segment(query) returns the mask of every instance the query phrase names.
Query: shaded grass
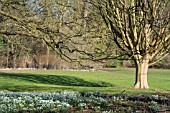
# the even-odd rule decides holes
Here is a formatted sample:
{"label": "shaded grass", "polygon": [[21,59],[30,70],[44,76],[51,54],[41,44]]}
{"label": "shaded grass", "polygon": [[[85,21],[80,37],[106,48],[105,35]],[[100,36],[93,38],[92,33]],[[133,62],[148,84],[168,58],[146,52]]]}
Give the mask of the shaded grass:
{"label": "shaded grass", "polygon": [[20,73],[0,73],[0,76],[3,77],[14,79],[22,80],[26,81],[35,82],[33,83],[48,84],[54,85],[69,86],[78,86],[95,87],[101,87],[112,86],[112,84],[104,82],[93,83],[93,82],[86,81],[83,79],[77,77],[64,75],[48,75],[36,74]]}
{"label": "shaded grass", "polygon": [[150,69],[148,75],[149,82],[150,88],[149,90],[134,90],[133,87],[134,82],[135,78],[135,69],[120,68],[117,69],[109,69],[101,71],[91,72],[92,71],[87,72],[83,71],[70,71],[48,70],[44,70],[22,71],[5,71],[0,73],[0,90],[7,91],[34,91],[39,92],[46,91],[51,92],[68,90],[66,91],[99,91],[103,93],[125,93],[130,94],[151,93],[169,93],[170,95],[170,70],[166,70]]}

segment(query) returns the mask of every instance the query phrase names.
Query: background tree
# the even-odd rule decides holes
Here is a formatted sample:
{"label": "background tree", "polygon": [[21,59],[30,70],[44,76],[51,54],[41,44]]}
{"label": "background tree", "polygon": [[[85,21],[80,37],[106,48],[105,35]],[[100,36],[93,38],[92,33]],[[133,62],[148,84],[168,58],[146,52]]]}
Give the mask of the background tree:
{"label": "background tree", "polygon": [[102,17],[109,30],[111,31],[113,35],[111,39],[115,42],[121,51],[128,56],[133,59],[136,65],[136,77],[135,88],[138,89],[145,89],[149,88],[147,78],[148,67],[154,64],[165,56],[167,55],[168,49],[170,46],[170,31],[169,27],[170,23],[170,15],[169,8],[170,6],[168,1],[164,0],[108,0],[104,1],[102,0],[94,1],[92,0],[91,3],[95,6]]}
{"label": "background tree", "polygon": [[73,48],[73,40],[77,40],[79,36],[82,36],[83,21],[81,19],[82,17],[80,4],[76,6],[78,8],[75,8],[71,7],[79,3],[78,2],[73,0],[74,1],[68,0],[63,1],[53,0],[48,1],[46,0],[32,1],[26,0],[28,1],[15,1],[15,2],[10,0],[8,1],[1,0],[0,2],[1,8],[0,13],[3,18],[3,23],[1,23],[1,27],[0,32],[1,34],[10,35],[20,35],[30,37],[32,37],[36,39],[42,39],[49,46],[58,54],[64,59],[70,59],[69,56],[65,55],[66,53],[71,52],[70,48]]}
{"label": "background tree", "polygon": [[[106,39],[104,40],[100,40],[100,37],[106,37],[110,35],[107,35],[108,30],[106,31],[104,25],[95,13],[93,13],[93,9],[92,5],[84,1],[80,0],[67,0],[63,1],[55,0],[46,1],[48,0],[31,1],[26,1],[0,1],[2,7],[0,13],[3,18],[3,23],[1,23],[1,27],[0,32],[1,34],[10,35],[18,35],[23,36],[32,37],[36,40],[41,39],[59,55],[63,59],[70,61],[76,61],[81,62],[77,60],[77,56],[80,56],[80,54],[87,55],[90,53],[96,53],[95,56],[99,56],[99,51],[105,50],[106,47],[105,46],[101,49],[102,42],[109,45],[110,41]],[[112,49],[106,49],[108,52]],[[87,46],[87,44],[90,45],[91,46]],[[86,52],[90,50],[90,52]]]}

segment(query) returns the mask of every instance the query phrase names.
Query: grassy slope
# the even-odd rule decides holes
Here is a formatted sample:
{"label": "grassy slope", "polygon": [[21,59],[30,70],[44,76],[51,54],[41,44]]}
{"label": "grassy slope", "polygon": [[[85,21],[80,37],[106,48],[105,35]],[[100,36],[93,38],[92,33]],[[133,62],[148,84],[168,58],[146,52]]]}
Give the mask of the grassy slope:
{"label": "grassy slope", "polygon": [[52,92],[57,91],[65,91],[63,90],[72,91],[99,91],[103,93],[122,93],[124,90],[124,93],[130,94],[143,93],[158,93],[156,92],[165,93],[169,93],[170,95],[170,70],[164,70],[150,69],[148,74],[149,78],[148,77],[149,81],[150,89],[148,90],[134,90],[133,87],[134,82],[135,78],[135,70],[133,69],[129,69],[125,68],[121,69],[117,68],[119,69],[109,69],[106,71],[87,72],[83,71],[67,71],[45,70],[23,71],[9,71],[1,72],[0,75],[0,90],[7,91],[39,91],[37,92],[46,91]]}

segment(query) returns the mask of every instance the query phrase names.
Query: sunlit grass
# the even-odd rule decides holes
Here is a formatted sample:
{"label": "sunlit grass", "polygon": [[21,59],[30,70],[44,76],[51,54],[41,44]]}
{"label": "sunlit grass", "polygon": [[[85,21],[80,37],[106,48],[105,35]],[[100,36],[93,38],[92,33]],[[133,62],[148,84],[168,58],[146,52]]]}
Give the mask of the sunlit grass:
{"label": "sunlit grass", "polygon": [[5,91],[18,91],[22,92],[29,91],[42,92],[46,91],[47,92],[70,91],[98,91],[104,93],[123,93],[127,94],[154,93],[170,93],[170,70],[152,69],[149,70],[148,77],[150,88],[149,90],[134,90],[133,86],[135,79],[135,69],[129,68],[118,68],[116,69],[111,69],[95,71],[96,72],[88,71],[75,71],[47,70],[43,70],[15,71],[4,71],[0,73],[0,90]]}

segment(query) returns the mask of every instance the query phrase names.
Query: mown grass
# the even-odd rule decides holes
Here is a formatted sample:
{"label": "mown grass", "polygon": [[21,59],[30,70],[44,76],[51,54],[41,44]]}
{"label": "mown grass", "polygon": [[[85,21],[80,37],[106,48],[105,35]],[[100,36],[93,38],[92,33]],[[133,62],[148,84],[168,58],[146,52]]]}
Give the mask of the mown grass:
{"label": "mown grass", "polygon": [[129,68],[118,68],[114,69],[109,69],[101,71],[94,71],[96,72],[88,71],[75,71],[47,70],[39,70],[19,71],[15,70],[11,71],[4,71],[0,72],[0,90],[3,91],[16,91],[23,92],[28,91],[28,92],[32,91],[39,92],[47,92],[70,91],[89,91],[91,92],[98,91],[102,93],[110,93],[114,94],[119,93],[131,94],[156,93],[166,93],[170,94],[170,70],[154,69],[149,69],[148,78],[150,89],[148,90],[134,90],[133,86],[135,79],[135,69]]}

